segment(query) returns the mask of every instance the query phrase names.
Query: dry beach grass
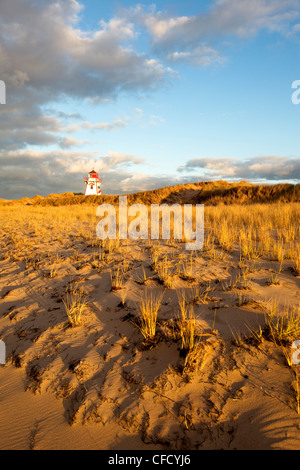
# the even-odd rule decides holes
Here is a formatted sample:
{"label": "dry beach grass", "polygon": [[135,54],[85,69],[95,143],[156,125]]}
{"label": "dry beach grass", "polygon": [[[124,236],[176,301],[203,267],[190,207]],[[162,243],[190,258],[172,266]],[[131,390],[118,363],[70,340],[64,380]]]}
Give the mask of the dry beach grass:
{"label": "dry beach grass", "polygon": [[[300,394],[298,365],[292,362],[292,342],[300,338],[299,308],[300,298],[300,242],[299,221],[300,211],[299,186],[258,187],[244,183],[237,185],[221,182],[181,186],[128,196],[128,203],[205,203],[205,241],[202,251],[185,251],[185,240],[100,240],[95,236],[97,200],[69,195],[1,203],[0,208],[0,300],[0,337],[7,345],[7,364],[0,367],[0,448],[74,449],[298,449],[300,444],[299,423]],[[113,196],[105,196],[104,202],[117,202]]]}

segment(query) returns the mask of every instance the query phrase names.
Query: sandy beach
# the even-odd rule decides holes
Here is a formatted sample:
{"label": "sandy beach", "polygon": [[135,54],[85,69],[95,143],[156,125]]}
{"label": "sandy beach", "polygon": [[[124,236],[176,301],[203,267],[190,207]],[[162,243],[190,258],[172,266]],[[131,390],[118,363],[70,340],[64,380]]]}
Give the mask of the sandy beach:
{"label": "sandy beach", "polygon": [[[201,251],[186,252],[184,240],[98,240],[94,233],[96,219],[94,206],[62,206],[52,207],[17,203],[1,206],[0,317],[0,339],[5,342],[7,350],[6,364],[0,366],[0,449],[191,449],[296,449],[300,446],[298,376],[297,365],[291,364],[291,344],[299,330],[300,279],[287,249],[298,244],[297,234],[284,242],[285,248],[281,259],[271,242],[266,252],[266,234],[275,240],[295,221],[300,209],[298,204],[267,206],[208,208],[206,214],[205,245]],[[245,217],[246,213],[257,220],[257,227],[251,227],[252,235],[261,222],[270,228],[256,242],[256,250],[247,253],[241,243],[241,227],[233,224],[233,217]],[[141,322],[141,306],[148,298],[157,303],[158,311],[154,337],[147,337]],[[66,310],[72,300],[80,299],[83,309],[77,323],[72,324]],[[221,212],[227,220],[231,217],[231,238],[220,230]],[[269,224],[279,213],[283,227],[274,227]],[[184,336],[183,325],[194,327]],[[181,317],[184,311],[186,315],[186,324]],[[280,327],[276,318],[283,319]]]}

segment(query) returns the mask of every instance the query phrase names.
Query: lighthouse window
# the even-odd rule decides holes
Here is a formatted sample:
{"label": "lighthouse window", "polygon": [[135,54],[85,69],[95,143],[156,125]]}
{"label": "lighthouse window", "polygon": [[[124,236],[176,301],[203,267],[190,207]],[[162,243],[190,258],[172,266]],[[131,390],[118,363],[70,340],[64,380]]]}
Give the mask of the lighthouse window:
{"label": "lighthouse window", "polygon": [[91,183],[90,188],[93,189],[93,185]]}

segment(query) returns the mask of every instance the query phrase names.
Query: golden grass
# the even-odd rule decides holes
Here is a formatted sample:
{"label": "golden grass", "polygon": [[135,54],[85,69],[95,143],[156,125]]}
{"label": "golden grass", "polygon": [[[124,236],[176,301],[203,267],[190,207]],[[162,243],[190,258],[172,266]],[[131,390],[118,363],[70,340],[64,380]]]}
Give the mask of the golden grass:
{"label": "golden grass", "polygon": [[158,313],[162,300],[164,294],[155,294],[146,290],[143,296],[140,301],[137,305],[138,315],[138,321],[137,325],[139,328],[143,336],[147,340],[151,340],[155,337]]}
{"label": "golden grass", "polygon": [[[221,259],[225,256],[223,252],[239,250],[243,258],[253,260],[263,258],[281,261],[291,258],[298,273],[300,266],[300,231],[299,227],[300,203],[293,203],[287,204],[259,204],[247,205],[209,206],[205,207],[205,244],[203,252],[211,252],[211,259]],[[16,205],[1,206],[0,216],[3,239],[12,256],[22,256],[32,248],[36,241],[42,242],[45,238],[53,240],[80,240],[92,246],[98,246],[101,251],[107,255],[120,252],[120,240],[98,240],[95,235],[95,228],[99,219],[96,215],[95,207],[88,205],[78,205],[71,212],[69,206],[24,206]],[[149,245],[154,269],[159,261],[159,248],[155,245]]]}
{"label": "golden grass", "polygon": [[189,303],[187,299],[184,291],[178,292],[178,299],[180,310],[180,316],[177,317],[177,323],[179,328],[179,332],[181,339],[181,348],[184,352],[188,352],[193,349],[194,345],[195,338],[196,318],[195,318],[193,306]]}
{"label": "golden grass", "polygon": [[297,275],[300,275],[300,247],[298,246],[296,250],[294,252],[294,256],[292,255],[294,260],[293,267],[294,270]]}
{"label": "golden grass", "polygon": [[[244,181],[233,183],[220,180],[220,181],[199,182],[182,184],[160,188],[150,191],[143,191],[127,195],[129,204],[139,203],[148,204],[159,204],[163,202],[194,203],[202,203],[214,206],[222,204],[226,205],[239,204],[258,204],[267,202],[282,203],[300,202],[300,184],[295,185],[289,184],[263,185],[252,184]],[[46,197],[36,196],[30,199],[25,198],[19,202],[22,204],[31,204],[39,207],[44,206],[53,207],[75,205],[80,206],[95,205],[99,205],[99,197],[93,196],[74,195],[73,193],[52,194]],[[101,195],[101,201],[112,204],[116,204],[118,196],[114,195]],[[15,201],[0,200],[0,204],[6,206],[11,206]]]}
{"label": "golden grass", "polygon": [[295,306],[289,307],[284,308],[283,311],[279,311],[278,305],[276,301],[273,301],[270,308],[266,315],[266,324],[268,329],[269,337],[273,340],[275,344],[281,345],[294,340],[300,338],[300,307]]}
{"label": "golden grass", "polygon": [[113,291],[122,289],[124,285],[124,274],[122,269],[119,265],[116,270],[113,271],[115,272],[110,272],[111,278],[111,290]]}
{"label": "golden grass", "polygon": [[[127,240],[100,240],[96,238],[95,228],[99,219],[96,215],[96,205],[103,202],[118,202],[116,195],[94,200],[68,196],[61,198],[36,199],[36,205],[9,204],[0,206],[0,248],[1,258],[24,263],[26,270],[33,269],[47,274],[49,285],[55,284],[62,264],[67,257],[78,264],[87,257],[91,266],[100,271],[104,269],[111,273],[111,290],[119,290],[121,304],[125,306],[127,295],[126,281],[132,277],[130,271],[141,257],[142,263],[148,262],[155,275],[151,279],[158,279],[166,289],[174,289],[178,281],[195,279],[195,284],[189,289],[177,292],[180,313],[176,318],[178,327],[175,338],[181,341],[181,351],[194,353],[198,343],[195,339],[197,325],[193,305],[208,303],[212,287],[202,282],[199,266],[204,274],[208,264],[214,266],[214,262],[228,270],[229,277],[224,276],[219,287],[225,291],[248,289],[251,278],[250,274],[261,269],[267,263],[271,263],[273,272],[267,283],[274,285],[281,281],[281,274],[288,270],[295,275],[300,276],[300,186],[257,187],[250,185],[234,185],[219,183],[200,183],[130,195],[128,205],[137,202],[156,203],[177,201],[183,203],[205,203],[205,241],[203,250],[193,254],[188,252],[180,253],[183,240],[147,241],[143,244],[136,243],[142,254],[134,253],[134,259],[126,252]],[[292,340],[300,338],[300,312],[297,305],[281,309],[273,302],[266,316],[266,329],[261,328],[252,334],[258,342],[267,337],[283,350],[288,365],[293,372],[292,389],[296,400],[297,412],[300,413],[300,386],[299,377],[293,367],[289,345]],[[137,305],[138,317],[136,323],[144,339],[151,341],[156,337],[158,316],[163,294],[153,294],[149,288]],[[85,295],[81,291],[71,288],[62,301],[71,326],[82,325],[83,315],[88,306]],[[248,301],[245,295],[240,291],[232,297],[240,307]],[[143,264],[139,280],[142,285],[148,281]],[[194,191],[191,200],[185,199],[186,189]],[[213,326],[215,326],[216,312],[215,308]],[[228,266],[236,270],[230,273]],[[69,204],[76,203],[71,210]]]}
{"label": "golden grass", "polygon": [[156,270],[158,277],[159,280],[166,288],[171,289],[172,285],[173,277],[174,276],[173,267],[171,263],[166,256],[161,261],[156,264]]}
{"label": "golden grass", "polygon": [[62,300],[71,326],[75,327],[80,325],[82,321],[82,316],[88,305],[85,297],[82,292],[73,291],[72,293],[67,293],[66,297]]}
{"label": "golden grass", "polygon": [[124,290],[123,288],[120,292],[121,301],[121,305],[124,307],[126,303],[127,295],[128,293],[126,287]]}

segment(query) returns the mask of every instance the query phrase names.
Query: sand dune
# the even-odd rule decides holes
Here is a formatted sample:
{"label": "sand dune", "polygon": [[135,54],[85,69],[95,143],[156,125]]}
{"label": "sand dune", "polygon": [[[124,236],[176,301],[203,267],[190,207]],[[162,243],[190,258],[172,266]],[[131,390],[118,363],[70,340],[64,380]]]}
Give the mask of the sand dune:
{"label": "sand dune", "polygon": [[[160,188],[149,191],[143,191],[126,195],[128,199],[129,204],[139,203],[148,204],[161,204],[166,203],[218,205],[219,204],[243,204],[281,202],[300,202],[300,184],[281,184],[269,185],[252,184],[245,181],[241,181],[236,183],[229,183],[225,181],[209,181],[181,184]],[[84,204],[99,205],[99,196],[86,196],[69,192],[58,194],[50,194],[46,196],[37,195],[32,198],[24,198],[12,201],[0,199],[0,205],[29,204],[47,206],[51,205],[55,206]],[[116,204],[119,196],[102,194],[100,202]]]}
{"label": "sand dune", "polygon": [[[287,310],[299,306],[300,286],[295,258],[299,245],[299,204],[258,206],[244,208],[228,207],[227,212],[213,207],[206,214],[205,247],[199,252],[186,252],[184,240],[153,241],[149,240],[100,241],[95,236],[95,211],[93,207],[76,206],[71,212],[65,207],[27,206],[20,212],[17,206],[3,206],[1,212],[0,338],[7,346],[7,364],[0,366],[0,449],[298,449],[300,442],[299,433],[298,396],[294,384],[298,376],[297,366],[287,364],[292,340],[300,329],[295,319],[292,331],[279,338],[272,312],[284,319],[281,330],[286,332]],[[159,309],[155,336],[150,340],[143,336],[139,319],[140,300],[151,293],[155,296],[163,295]],[[182,349],[180,302],[183,298],[194,313],[195,330],[191,349]],[[71,325],[64,303],[69,296],[85,298],[85,309],[77,327]],[[166,201],[183,203],[195,199],[194,188],[189,187],[182,193],[165,195]],[[276,243],[284,239],[284,254],[282,259]],[[241,242],[248,228],[254,241]],[[225,237],[225,226],[230,227],[230,234]]]}

